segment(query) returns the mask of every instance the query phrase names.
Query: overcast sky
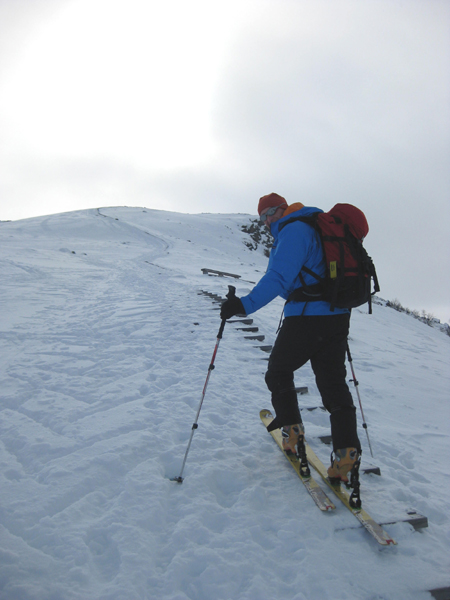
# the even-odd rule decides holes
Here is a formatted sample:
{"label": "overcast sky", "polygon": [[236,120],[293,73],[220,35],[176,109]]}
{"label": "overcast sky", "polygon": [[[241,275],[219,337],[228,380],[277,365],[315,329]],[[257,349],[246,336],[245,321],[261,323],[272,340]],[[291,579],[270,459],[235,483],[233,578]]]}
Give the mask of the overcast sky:
{"label": "overcast sky", "polygon": [[274,190],[288,200],[329,210],[337,202],[354,203],[365,211],[371,229],[365,244],[377,267],[384,299],[399,299],[404,306],[433,313],[444,321],[450,320],[450,0],[158,0],[0,0],[0,221],[102,206],[127,205],[186,212],[256,213],[257,198]]}

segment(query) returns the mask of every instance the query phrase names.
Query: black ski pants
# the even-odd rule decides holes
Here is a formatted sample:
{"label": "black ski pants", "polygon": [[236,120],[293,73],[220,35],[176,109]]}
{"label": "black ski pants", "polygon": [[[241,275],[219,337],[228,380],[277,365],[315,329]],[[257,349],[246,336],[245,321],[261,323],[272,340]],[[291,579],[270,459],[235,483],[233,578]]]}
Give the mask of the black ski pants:
{"label": "black ski pants", "polygon": [[310,360],[324,407],[330,414],[331,431],[334,450],[351,447],[361,450],[357,432],[356,411],[350,391],[346,382],[346,369],[345,364],[350,315],[346,314],[326,316],[295,316],[285,318],[272,350],[265,378],[268,387],[272,394],[272,402],[276,416],[269,430],[302,422],[294,384],[294,372]]}

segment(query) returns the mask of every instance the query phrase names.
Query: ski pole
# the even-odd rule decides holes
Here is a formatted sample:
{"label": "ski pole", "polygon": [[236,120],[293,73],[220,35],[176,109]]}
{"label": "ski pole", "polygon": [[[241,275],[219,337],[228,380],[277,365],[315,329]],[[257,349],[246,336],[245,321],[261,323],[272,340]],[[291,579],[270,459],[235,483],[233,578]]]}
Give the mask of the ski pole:
{"label": "ski pole", "polygon": [[[198,428],[198,420],[203,403],[207,387],[212,370],[215,368],[214,364],[219,345],[222,338],[226,320],[222,319],[218,334],[210,365],[209,366],[208,371],[201,398],[198,408],[195,420],[192,426],[191,433],[179,476],[174,478],[173,481],[180,483],[184,482],[182,476],[185,466],[192,441],[195,430]],[[229,298],[235,295],[236,290],[234,286],[229,285],[229,294],[226,296]]]}
{"label": "ski pole", "polygon": [[347,344],[347,354],[349,362],[351,369],[353,379],[350,381],[353,381],[356,391],[360,407],[362,417],[363,421],[362,425],[366,432],[369,447],[372,458],[374,457],[369,436],[367,423],[366,423],[363,410],[360,396],[358,387],[359,383],[356,377],[353,365],[352,357],[348,343]]}

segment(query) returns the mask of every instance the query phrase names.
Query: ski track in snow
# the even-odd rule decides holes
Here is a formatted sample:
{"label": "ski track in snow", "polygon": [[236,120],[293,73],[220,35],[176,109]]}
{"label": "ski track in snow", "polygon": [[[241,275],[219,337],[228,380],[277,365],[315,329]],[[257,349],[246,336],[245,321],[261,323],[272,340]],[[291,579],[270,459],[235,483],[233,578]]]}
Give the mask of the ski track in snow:
{"label": "ski track in snow", "polygon": [[[279,600],[408,600],[432,598],[426,590],[449,585],[448,455],[449,337],[405,315],[375,304],[373,316],[354,310],[349,343],[375,457],[371,459],[362,427],[363,463],[379,465],[383,476],[362,475],[362,495],[365,508],[378,520],[395,520],[412,507],[429,518],[429,528],[417,532],[405,522],[385,526],[398,542],[398,547],[379,548],[338,500],[333,514],[320,513],[261,424],[257,413],[271,404],[264,382],[267,355],[234,324],[226,324],[181,485],[170,481],[179,471],[197,410],[220,323],[218,306],[199,291],[203,289],[224,297],[231,283],[242,296],[253,286],[245,281],[201,275],[201,268],[221,269],[257,282],[268,262],[261,251],[251,252],[243,243],[246,236],[239,228],[251,218],[244,215],[188,215],[134,208],[104,208],[0,224],[2,294],[0,318],[1,362],[0,462],[0,600]],[[325,463],[331,451],[317,437],[329,434],[328,415],[321,410],[303,411],[308,441]],[[279,299],[252,316],[267,344],[273,343],[283,303]],[[308,385],[309,394],[298,397],[303,408],[321,404],[310,367],[296,373],[296,385]]]}

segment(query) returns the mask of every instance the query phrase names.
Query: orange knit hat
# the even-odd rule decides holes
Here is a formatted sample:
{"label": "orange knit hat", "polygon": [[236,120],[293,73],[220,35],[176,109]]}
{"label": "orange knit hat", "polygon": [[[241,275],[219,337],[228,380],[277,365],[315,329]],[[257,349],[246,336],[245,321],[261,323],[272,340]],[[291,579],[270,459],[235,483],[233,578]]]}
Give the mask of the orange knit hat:
{"label": "orange knit hat", "polygon": [[287,208],[288,205],[285,199],[281,196],[275,193],[271,193],[260,198],[258,206],[258,213],[260,216],[262,212],[268,208],[277,207],[279,206]]}

